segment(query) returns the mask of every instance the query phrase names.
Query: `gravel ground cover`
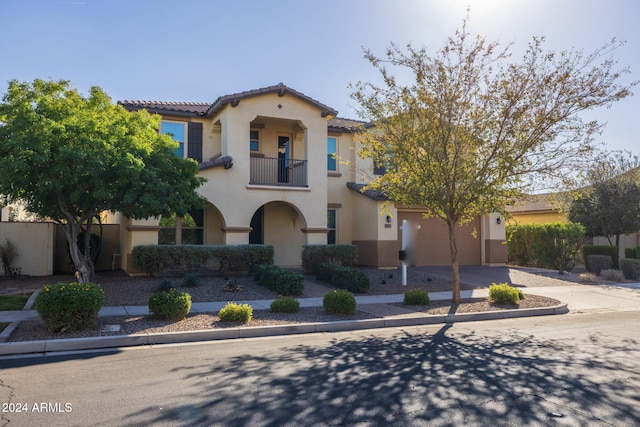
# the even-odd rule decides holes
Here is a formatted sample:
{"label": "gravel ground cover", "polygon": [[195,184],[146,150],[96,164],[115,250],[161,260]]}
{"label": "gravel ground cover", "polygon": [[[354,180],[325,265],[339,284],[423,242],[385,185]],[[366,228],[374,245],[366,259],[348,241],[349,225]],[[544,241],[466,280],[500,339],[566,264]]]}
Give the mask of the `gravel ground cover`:
{"label": "gravel ground cover", "polygon": [[[353,316],[333,316],[325,314],[322,307],[301,308],[300,313],[288,314],[278,314],[265,310],[254,310],[254,319],[246,324],[221,322],[216,313],[191,314],[181,321],[165,321],[145,316],[101,317],[95,329],[76,332],[50,333],[40,320],[21,322],[8,341],[19,341],[72,338],[126,334],[171,332],[220,328],[280,325],[375,318],[372,314],[357,310]],[[276,298],[278,294],[256,284],[250,276],[238,275],[225,278],[213,274],[200,277],[200,286],[189,288],[182,287],[182,277],[169,277],[173,284],[191,294],[193,302],[232,301]],[[101,285],[105,292],[105,306],[124,305],[147,305],[149,296],[156,290],[162,278],[132,277],[120,272],[98,274],[95,281]],[[363,272],[369,276],[372,285],[367,295],[400,294],[410,289],[423,289],[431,292],[450,291],[450,281],[433,277],[421,270],[408,270],[408,286],[402,287],[400,270],[383,270],[362,268]],[[453,312],[460,313],[552,306],[560,302],[545,297],[529,296],[517,306],[503,306],[492,304],[485,300],[468,300],[458,305],[452,305],[450,301],[433,301],[427,306],[407,306],[403,304],[395,304],[408,311],[437,315]],[[9,280],[0,280],[0,294],[21,293],[40,289],[42,285],[64,281],[74,281],[73,276],[54,276],[50,277],[31,277]],[[237,286],[238,292],[228,292],[223,289],[230,282]],[[315,280],[312,276],[307,276],[306,280]],[[463,284],[461,289],[471,289]]]}

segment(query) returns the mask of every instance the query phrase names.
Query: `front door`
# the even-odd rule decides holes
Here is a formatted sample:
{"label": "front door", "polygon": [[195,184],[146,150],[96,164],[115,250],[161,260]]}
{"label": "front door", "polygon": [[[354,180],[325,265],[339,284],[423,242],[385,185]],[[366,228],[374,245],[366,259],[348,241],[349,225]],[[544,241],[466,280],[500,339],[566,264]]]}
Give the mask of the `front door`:
{"label": "front door", "polygon": [[289,174],[290,152],[290,136],[278,136],[278,183],[289,183]]}

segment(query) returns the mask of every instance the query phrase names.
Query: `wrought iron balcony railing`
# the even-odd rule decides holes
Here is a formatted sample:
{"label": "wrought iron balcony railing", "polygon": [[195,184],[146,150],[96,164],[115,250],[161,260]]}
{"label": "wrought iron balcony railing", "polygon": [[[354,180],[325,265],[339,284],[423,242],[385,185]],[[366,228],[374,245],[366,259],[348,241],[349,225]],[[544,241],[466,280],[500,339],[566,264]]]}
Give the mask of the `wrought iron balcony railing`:
{"label": "wrought iron balcony railing", "polygon": [[307,160],[302,160],[283,158],[251,157],[250,168],[250,184],[259,185],[291,186],[296,187],[307,187]]}

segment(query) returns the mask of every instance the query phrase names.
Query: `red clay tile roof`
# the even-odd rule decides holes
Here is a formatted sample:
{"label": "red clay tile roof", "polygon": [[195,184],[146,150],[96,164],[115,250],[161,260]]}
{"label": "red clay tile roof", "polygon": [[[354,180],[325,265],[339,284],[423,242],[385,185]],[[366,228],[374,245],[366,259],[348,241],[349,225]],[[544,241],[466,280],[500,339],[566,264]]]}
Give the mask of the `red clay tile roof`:
{"label": "red clay tile roof", "polygon": [[117,102],[128,110],[133,111],[145,109],[152,113],[185,116],[210,116],[214,114],[227,104],[238,104],[241,100],[263,94],[276,93],[280,96],[291,95],[300,99],[314,106],[320,110],[323,117],[330,116],[335,116],[339,113],[334,109],[283,84],[283,82],[276,85],[248,91],[221,96],[212,104],[206,103],[178,102],[140,101],[125,100]]}

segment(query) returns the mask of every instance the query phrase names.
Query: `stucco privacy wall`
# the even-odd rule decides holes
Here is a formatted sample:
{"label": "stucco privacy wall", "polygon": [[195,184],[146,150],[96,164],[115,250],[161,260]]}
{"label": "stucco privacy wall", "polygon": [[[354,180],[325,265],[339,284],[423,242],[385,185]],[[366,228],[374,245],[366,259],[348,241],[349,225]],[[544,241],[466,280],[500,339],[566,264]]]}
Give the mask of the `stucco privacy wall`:
{"label": "stucco privacy wall", "polygon": [[0,242],[4,244],[8,238],[17,248],[18,256],[13,265],[21,268],[22,274],[32,276],[52,275],[54,271],[54,266],[55,224],[50,222],[29,223],[9,222],[0,222]]}

